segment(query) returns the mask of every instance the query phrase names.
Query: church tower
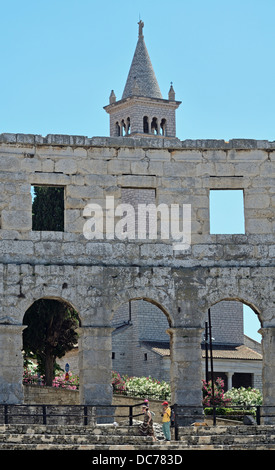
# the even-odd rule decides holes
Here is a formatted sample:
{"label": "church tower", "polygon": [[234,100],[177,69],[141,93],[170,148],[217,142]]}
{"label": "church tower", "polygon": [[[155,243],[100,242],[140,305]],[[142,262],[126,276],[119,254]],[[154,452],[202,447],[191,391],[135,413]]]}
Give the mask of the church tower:
{"label": "church tower", "polygon": [[111,92],[108,105],[103,107],[110,116],[110,136],[152,137],[176,137],[176,127],[175,112],[181,103],[175,100],[175,94],[172,83],[168,95],[168,99],[163,99],[152,65],[145,43],[143,32],[144,23],[140,20],[138,24],[139,28],[138,40],[126,83],[121,100],[117,101],[113,89]]}

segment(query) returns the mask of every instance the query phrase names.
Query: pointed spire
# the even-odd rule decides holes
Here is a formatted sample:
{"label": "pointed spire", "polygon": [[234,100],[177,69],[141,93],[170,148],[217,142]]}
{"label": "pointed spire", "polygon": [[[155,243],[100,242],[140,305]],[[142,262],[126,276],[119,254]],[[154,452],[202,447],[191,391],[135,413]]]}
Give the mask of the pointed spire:
{"label": "pointed spire", "polygon": [[123,99],[133,96],[133,90],[138,86],[140,96],[152,98],[158,98],[162,99],[162,95],[153,69],[152,65],[144,40],[143,31],[144,23],[140,20],[138,24],[139,26],[139,33],[137,45],[135,51],[132,62],[127,79],[122,98]]}
{"label": "pointed spire", "polygon": [[111,93],[109,99],[109,103],[111,104],[115,102],[116,102],[116,96],[113,89],[112,91],[111,89]]}
{"label": "pointed spire", "polygon": [[171,101],[175,101],[175,92],[173,86],[173,82],[171,82],[171,84],[168,95],[168,99]]}

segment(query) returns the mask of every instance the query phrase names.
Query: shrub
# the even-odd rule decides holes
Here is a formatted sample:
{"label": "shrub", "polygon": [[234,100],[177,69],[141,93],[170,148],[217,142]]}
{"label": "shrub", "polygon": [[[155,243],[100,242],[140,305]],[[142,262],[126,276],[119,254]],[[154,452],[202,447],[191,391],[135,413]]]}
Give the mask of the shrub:
{"label": "shrub", "polygon": [[128,395],[139,396],[143,398],[147,397],[153,399],[161,400],[166,399],[170,399],[171,394],[170,389],[170,384],[164,381],[160,381],[149,376],[150,377],[125,377],[125,388]]}
{"label": "shrub", "polygon": [[205,380],[201,381],[203,382],[202,392],[203,390],[203,405],[206,406],[226,406],[231,403],[231,399],[229,397],[225,397],[224,390],[223,391],[224,386],[224,382],[221,378],[217,378],[215,383],[214,384],[214,396],[213,398],[212,389],[212,381],[206,382]]}
{"label": "shrub", "polygon": [[238,406],[253,406],[262,405],[262,395],[260,391],[260,390],[254,388],[248,387],[250,388],[239,387],[241,388],[233,388],[226,392],[225,396],[231,400],[231,405]]}
{"label": "shrub", "polygon": [[[76,375],[74,375],[70,372],[68,372],[68,375],[61,371],[56,374],[56,375],[52,382],[52,386],[58,388],[63,388],[73,390],[77,390],[79,387],[79,377]],[[34,384],[43,386],[45,384],[44,379],[44,375],[40,375],[38,371],[38,365],[31,361],[27,361],[29,362],[25,363],[23,377],[23,384],[28,385]]]}
{"label": "shrub", "polygon": [[113,391],[116,393],[121,393],[125,392],[125,381],[124,379],[118,372],[112,371],[112,381]]}

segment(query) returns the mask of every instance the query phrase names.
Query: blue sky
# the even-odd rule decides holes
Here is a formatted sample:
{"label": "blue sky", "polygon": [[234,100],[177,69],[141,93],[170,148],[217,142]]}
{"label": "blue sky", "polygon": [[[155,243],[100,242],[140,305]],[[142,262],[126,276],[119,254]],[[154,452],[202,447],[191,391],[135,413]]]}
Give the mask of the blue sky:
{"label": "blue sky", "polygon": [[275,64],[274,60],[275,40],[275,0],[160,0],[153,2],[146,0],[129,0],[124,3],[108,0],[101,2],[93,0],[8,0],[0,0],[1,12],[0,45],[1,49],[0,98],[0,132],[28,133],[46,135],[52,133],[94,136],[99,135],[109,135],[109,119],[102,106],[108,104],[110,91],[114,89],[117,99],[121,98],[137,40],[139,15],[145,23],[144,32],[145,40],[162,93],[165,99],[172,80],[176,94],[176,99],[183,102],[177,112],[177,136],[181,139],[220,139],[245,138],[274,140],[275,118]]}

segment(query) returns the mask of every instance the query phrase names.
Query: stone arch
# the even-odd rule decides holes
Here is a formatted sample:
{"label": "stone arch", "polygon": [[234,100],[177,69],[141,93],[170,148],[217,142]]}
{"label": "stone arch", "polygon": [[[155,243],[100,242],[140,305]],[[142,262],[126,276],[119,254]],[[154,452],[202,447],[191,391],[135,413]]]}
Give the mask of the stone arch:
{"label": "stone arch", "polygon": [[76,310],[78,313],[81,323],[82,321],[81,314],[81,310],[78,305],[76,305],[75,301],[72,301],[69,297],[71,296],[61,296],[58,291],[52,294],[48,293],[48,295],[45,291],[45,294],[39,295],[34,295],[32,294],[31,298],[25,298],[20,299],[18,305],[17,303],[17,308],[19,321],[22,325],[23,323],[23,319],[26,312],[37,300],[44,299],[48,299],[60,301],[66,303]]}
{"label": "stone arch", "polygon": [[[254,342],[253,335],[251,336],[245,332],[245,326],[244,322],[245,312],[243,308],[244,305],[248,306],[258,318],[261,329],[262,325],[259,308],[252,302],[241,296],[223,296],[221,295],[219,299],[209,303],[205,312],[206,330],[203,331],[202,342],[202,346],[204,343],[205,336],[211,317],[212,335],[212,345],[214,353],[214,381],[218,376],[224,380],[225,390],[242,387],[252,387],[262,389],[262,350],[261,345]],[[230,361],[225,354],[222,360],[222,350],[230,350]],[[210,371],[207,379],[211,381]],[[215,351],[219,351],[215,360]],[[257,339],[258,343],[261,343],[261,339]],[[204,376],[207,376],[206,370]]]}
{"label": "stone arch", "polygon": [[164,314],[167,318],[170,327],[172,326],[174,321],[172,314],[173,308],[173,303],[169,297],[166,293],[159,289],[145,287],[139,288],[132,287],[124,290],[117,293],[116,297],[111,299],[111,303],[109,306],[111,313],[110,321],[112,319],[114,314],[117,309],[122,305],[132,300],[144,300],[157,306]]}
{"label": "stone arch", "polygon": [[[77,309],[73,306],[71,302],[65,301],[63,298],[51,296],[44,296],[33,301],[30,306],[26,310],[22,320],[24,327],[23,334],[23,338],[26,333],[28,328],[31,324],[31,321],[36,312],[35,309],[30,310],[36,304],[41,306],[41,301],[52,301],[49,306],[53,309],[58,309],[60,304],[65,304],[67,311],[67,307],[71,308],[77,312],[78,322],[77,328],[81,328],[81,320]],[[46,369],[46,375],[45,376],[46,380],[46,384],[50,385],[50,383],[53,377],[54,369],[54,362],[50,359],[53,358],[52,354],[55,349],[48,355],[48,359],[44,358],[47,364]],[[75,347],[77,344],[77,340],[75,337]],[[62,317],[66,313],[62,311]],[[56,348],[56,344],[54,344],[53,347]],[[45,306],[44,302],[41,307]],[[56,360],[58,363],[57,355]],[[56,331],[56,328],[53,330]],[[47,374],[48,369],[48,376]],[[23,344],[24,347],[24,341]],[[46,355],[47,358],[47,352]]]}
{"label": "stone arch", "polygon": [[246,299],[242,297],[236,296],[219,296],[221,297],[217,300],[215,300],[208,304],[207,309],[214,305],[218,304],[219,302],[226,301],[236,301],[248,306],[249,307],[250,307],[257,316],[261,325],[262,325],[261,312],[259,308],[255,305],[254,301],[251,301]]}
{"label": "stone arch", "polygon": [[138,295],[138,292],[134,292],[128,296],[129,300],[118,302],[113,310],[112,321],[112,369],[123,375],[134,376],[151,376],[159,380],[171,381],[170,366],[170,335],[168,331],[171,325],[171,319],[167,310],[160,302],[150,297],[143,295]]}

